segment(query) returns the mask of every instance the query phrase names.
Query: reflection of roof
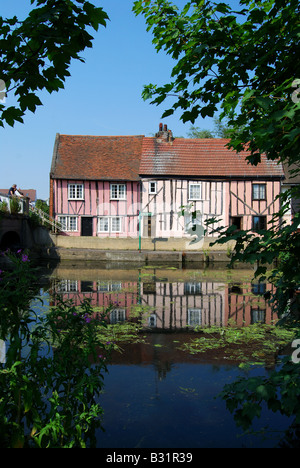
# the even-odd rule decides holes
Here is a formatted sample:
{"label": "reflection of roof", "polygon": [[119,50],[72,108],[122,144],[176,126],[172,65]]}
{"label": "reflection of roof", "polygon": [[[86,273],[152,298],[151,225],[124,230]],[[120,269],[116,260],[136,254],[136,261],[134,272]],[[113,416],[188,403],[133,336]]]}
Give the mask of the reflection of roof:
{"label": "reflection of roof", "polygon": [[[20,188],[20,189],[24,196],[29,198],[31,202],[37,201],[36,200],[37,194],[35,189],[26,189]],[[0,193],[4,195],[7,195],[9,190],[9,188],[5,189],[0,189]]]}
{"label": "reflection of roof", "polygon": [[[289,164],[285,164],[283,165],[284,169],[285,177],[284,183],[287,184],[300,184],[300,163],[298,164],[295,163],[289,166],[287,165]],[[294,170],[298,170],[298,173],[296,174],[292,171],[296,171]]]}
{"label": "reflection of roof", "polygon": [[172,176],[211,177],[283,177],[282,167],[275,162],[267,160],[267,158],[262,156],[261,163],[256,166],[249,164],[245,158],[251,153],[243,152],[238,154],[225,146],[229,140],[225,139],[192,139],[176,138],[170,142],[159,140],[155,138],[144,138],[143,145],[143,155],[140,170],[140,175]]}

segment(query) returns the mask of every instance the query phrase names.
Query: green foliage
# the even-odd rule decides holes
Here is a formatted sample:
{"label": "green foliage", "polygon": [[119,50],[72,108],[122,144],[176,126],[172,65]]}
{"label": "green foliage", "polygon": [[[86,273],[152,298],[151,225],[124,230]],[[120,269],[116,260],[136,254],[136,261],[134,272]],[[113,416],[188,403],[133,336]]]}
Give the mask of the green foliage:
{"label": "green foliage", "polygon": [[211,130],[203,130],[198,127],[192,126],[191,126],[190,130],[187,134],[189,138],[202,138],[200,139],[207,138],[226,138],[226,139],[230,138],[233,132],[233,128],[229,127],[228,124],[229,123],[225,124],[218,118],[214,118],[214,126],[215,126],[214,130],[210,131]]}
{"label": "green foliage", "polygon": [[41,210],[47,214],[49,215],[49,206],[44,200],[38,199],[37,200],[35,206],[35,208]]}
{"label": "green foliage", "polygon": [[7,95],[13,91],[17,99],[17,105],[8,107],[4,104],[0,104],[0,126],[4,126],[5,122],[12,127],[16,121],[23,122],[23,117],[27,110],[34,112],[38,106],[42,104],[37,94],[41,89],[51,93],[64,87],[64,81],[70,74],[69,69],[72,59],[84,61],[79,55],[84,49],[92,47],[92,35],[86,30],[90,27],[97,31],[100,24],[105,26],[108,17],[101,7],[96,7],[90,2],[83,0],[30,0],[35,6],[24,21],[19,21],[17,17],[9,19],[0,17],[0,79],[5,82]]}
{"label": "green foliage", "polygon": [[133,9],[136,15],[143,14],[146,20],[148,30],[152,30],[154,44],[157,50],[165,50],[175,61],[171,76],[172,82],[161,86],[150,84],[145,87],[143,94],[144,99],[152,99],[152,103],[159,105],[171,96],[174,102],[172,106],[166,110],[164,116],[170,115],[179,109],[182,121],[194,123],[198,116],[204,117],[212,117],[221,110],[221,118],[233,129],[230,146],[238,151],[246,148],[250,151],[249,160],[256,165],[260,160],[260,156],[264,151],[273,160],[297,161],[300,153],[300,109],[299,86],[295,80],[300,78],[299,59],[300,46],[299,1],[293,0],[288,2],[271,0],[256,2],[252,0],[243,0],[238,11],[233,10],[226,2],[200,1],[187,2],[181,10],[168,0],[150,0],[146,2],[140,0],[134,2]]}
{"label": "green foliage", "polygon": [[263,404],[266,404],[268,408],[274,412],[278,411],[283,415],[294,418],[293,425],[295,427],[300,424],[300,409],[299,400],[300,396],[299,377],[299,365],[291,362],[290,358],[286,358],[283,363],[282,368],[278,371],[273,371],[266,377],[261,376],[257,377],[247,378],[243,377],[231,384],[225,386],[220,396],[226,401],[227,408],[233,413],[236,423],[246,431],[250,428],[255,418],[259,418],[261,414]]}
{"label": "green foliage", "polygon": [[8,213],[9,212],[8,207],[8,205],[6,201],[1,201],[0,204],[0,212],[4,213]]}
{"label": "green foliage", "polygon": [[15,197],[12,197],[10,200],[10,213],[13,214],[18,214],[21,210],[21,205],[19,199]]}
{"label": "green foliage", "polygon": [[0,447],[5,448],[25,447],[54,448],[86,447],[95,445],[94,430],[101,425],[102,408],[95,402],[103,387],[103,375],[107,371],[105,360],[99,357],[99,351],[108,358],[111,346],[102,344],[96,339],[100,329],[105,326],[104,317],[94,317],[94,312],[89,301],[85,301],[77,308],[70,302],[58,301],[56,307],[37,313],[32,300],[37,301],[36,280],[36,273],[31,266],[28,257],[25,253],[19,252],[17,257],[9,255],[14,267],[12,271],[1,272],[0,319],[0,338],[9,342],[5,363],[0,366]]}

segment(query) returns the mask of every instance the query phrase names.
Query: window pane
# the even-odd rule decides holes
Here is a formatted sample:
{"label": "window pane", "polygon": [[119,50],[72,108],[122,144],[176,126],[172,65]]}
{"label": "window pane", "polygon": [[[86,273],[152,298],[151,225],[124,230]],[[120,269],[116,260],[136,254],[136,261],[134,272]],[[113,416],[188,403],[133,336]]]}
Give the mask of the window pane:
{"label": "window pane", "polygon": [[193,200],[200,199],[201,199],[201,184],[191,184],[189,187],[189,199],[195,199]]}
{"label": "window pane", "polygon": [[253,192],[253,199],[256,200],[264,200],[266,197],[266,188],[265,184],[253,184],[252,188]]}
{"label": "window pane", "polygon": [[74,197],[75,199],[75,186],[76,185],[73,184],[69,185],[69,198],[73,199]]}
{"label": "window pane", "polygon": [[256,232],[260,230],[262,230],[266,229],[266,217],[264,216],[254,216],[253,219],[253,231]]}
{"label": "window pane", "polygon": [[118,186],[113,184],[112,186],[111,184],[111,198],[113,199],[117,199],[118,197]]}
{"label": "window pane", "polygon": [[111,184],[111,199],[125,199],[126,197],[126,188],[125,184]]}
{"label": "window pane", "polygon": [[68,187],[68,198],[71,199],[82,199],[83,197],[83,185],[81,184],[69,184]]}
{"label": "window pane", "polygon": [[83,192],[83,187],[82,185],[78,185],[76,186],[77,190],[77,198],[82,198]]}
{"label": "window pane", "polygon": [[150,182],[149,188],[149,192],[153,194],[156,193],[156,182]]}
{"label": "window pane", "polygon": [[66,217],[64,216],[59,216],[58,218],[58,222],[62,225],[62,229],[65,230],[67,230]]}
{"label": "window pane", "polygon": [[108,232],[109,230],[109,219],[106,217],[102,217],[100,218],[99,219],[99,223],[98,227],[100,232]]}
{"label": "window pane", "polygon": [[119,194],[118,194],[120,199],[124,199],[125,197],[125,185],[121,185],[117,186],[119,187]]}
{"label": "window pane", "polygon": [[75,217],[69,217],[69,230],[72,231],[76,231],[77,229],[77,218]]}
{"label": "window pane", "polygon": [[119,217],[114,217],[116,218],[111,218],[111,232],[121,232],[121,218]]}

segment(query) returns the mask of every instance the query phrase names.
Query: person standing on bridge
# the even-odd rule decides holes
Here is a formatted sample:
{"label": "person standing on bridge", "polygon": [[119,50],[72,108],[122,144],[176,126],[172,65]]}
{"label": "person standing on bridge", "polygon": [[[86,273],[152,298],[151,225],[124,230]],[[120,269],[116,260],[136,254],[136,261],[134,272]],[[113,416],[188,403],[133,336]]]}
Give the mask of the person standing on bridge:
{"label": "person standing on bridge", "polygon": [[9,196],[13,196],[14,195],[16,190],[17,190],[17,185],[15,184],[14,183],[10,189],[9,188],[8,194]]}
{"label": "person standing on bridge", "polygon": [[9,196],[13,196],[15,195],[19,197],[23,197],[24,196],[22,192],[18,189],[17,190],[17,185],[15,184],[13,184],[11,188],[9,190],[8,194]]}

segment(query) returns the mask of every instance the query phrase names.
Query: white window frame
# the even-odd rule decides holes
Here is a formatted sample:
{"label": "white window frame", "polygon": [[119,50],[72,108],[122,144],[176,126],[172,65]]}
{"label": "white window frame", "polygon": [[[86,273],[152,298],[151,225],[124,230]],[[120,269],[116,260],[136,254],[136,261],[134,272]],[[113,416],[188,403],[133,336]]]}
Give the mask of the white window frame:
{"label": "white window frame", "polygon": [[[98,221],[97,228],[99,233],[119,233],[123,232],[123,217],[121,216],[98,216]],[[107,227],[105,230],[101,229],[101,223],[102,219],[104,221]],[[118,220],[117,222],[118,224],[117,229],[115,228],[114,223]]]}
{"label": "white window frame", "polygon": [[[189,186],[189,200],[202,200],[202,183],[200,182],[191,183],[190,181]],[[196,189],[199,190],[199,194],[195,195],[192,191]]]}
{"label": "white window frame", "polygon": [[113,309],[110,313],[110,324],[115,324],[119,322],[125,322],[126,318],[126,313],[125,309],[121,309],[115,308],[117,309]]}
{"label": "white window frame", "polygon": [[78,281],[76,280],[61,280],[58,286],[58,290],[60,293],[73,292],[78,292]]}
{"label": "white window frame", "polygon": [[84,185],[81,183],[69,183],[68,186],[68,200],[84,200]]}
{"label": "white window frame", "polygon": [[153,181],[149,182],[149,194],[157,194],[157,183],[156,181]]}
{"label": "white window frame", "polygon": [[[58,221],[62,226],[63,229],[61,230],[68,232],[78,232],[78,216],[63,215],[59,215],[58,217]],[[76,227],[72,228],[72,223],[75,219],[75,226]]]}
{"label": "white window frame", "polygon": [[121,233],[122,231],[122,217],[118,216],[114,217],[111,217],[110,220],[110,232],[115,233]]}
{"label": "white window frame", "polygon": [[[108,233],[110,232],[109,225],[109,217],[107,216],[99,216],[98,218],[98,222],[97,226],[98,232],[104,233]],[[102,226],[101,228],[101,224],[103,222]]]}
{"label": "white window frame", "polygon": [[198,308],[188,308],[188,325],[192,327],[201,326],[202,324],[202,309]]}
{"label": "white window frame", "polygon": [[113,200],[126,200],[126,184],[122,184],[112,183],[110,185],[110,199]]}

